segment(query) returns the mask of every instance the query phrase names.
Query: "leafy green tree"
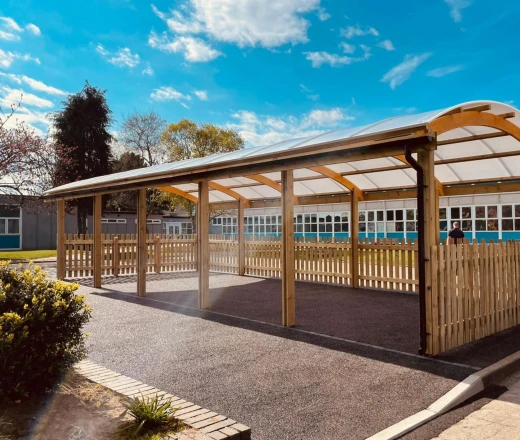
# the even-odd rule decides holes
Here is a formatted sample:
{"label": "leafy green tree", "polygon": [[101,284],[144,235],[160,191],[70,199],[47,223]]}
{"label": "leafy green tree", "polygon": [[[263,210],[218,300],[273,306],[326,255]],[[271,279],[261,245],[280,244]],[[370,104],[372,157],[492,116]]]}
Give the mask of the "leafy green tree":
{"label": "leafy green tree", "polygon": [[[188,119],[182,119],[178,122],[167,126],[161,136],[162,143],[167,149],[170,161],[179,161],[188,159],[205,157],[213,154],[229,152],[239,150],[244,148],[244,141],[238,132],[210,124],[198,124]],[[193,226],[195,226],[194,215],[195,217],[195,204],[187,199],[171,194],[163,193],[163,198],[167,199],[172,206],[181,206],[184,211],[190,215]],[[224,214],[228,211],[219,210],[212,210],[210,213],[210,219]]]}
{"label": "leafy green tree", "polygon": [[[112,137],[108,131],[111,124],[111,112],[105,96],[106,91],[92,86],[86,81],[82,91],[73,95],[69,95],[63,103],[64,109],[53,114],[54,134],[55,141],[62,146],[57,159],[54,175],[54,186],[103,175],[110,173],[112,158],[110,147]],[[83,234],[87,232],[87,216],[92,208],[92,202],[89,197],[68,201],[68,209],[76,208],[78,233]]]}
{"label": "leafy green tree", "polygon": [[[146,162],[140,155],[130,151],[126,151],[119,157],[114,159],[112,165],[112,172],[117,173],[142,168],[147,166]],[[137,198],[138,196],[136,191],[125,191],[127,192],[116,193],[111,195],[107,203],[107,208],[112,210],[133,211],[137,211]],[[160,192],[152,189],[147,189],[147,215],[151,213],[160,213],[163,211],[168,210],[169,206],[168,201],[164,200]]]}
{"label": "leafy green tree", "polygon": [[[133,211],[137,211],[137,193],[134,191],[125,191],[127,192],[116,193],[111,195],[107,203],[107,208],[112,210]],[[145,167],[145,160],[139,155],[128,151],[123,153],[120,157],[113,160],[112,167],[112,172],[115,173],[133,170]]]}

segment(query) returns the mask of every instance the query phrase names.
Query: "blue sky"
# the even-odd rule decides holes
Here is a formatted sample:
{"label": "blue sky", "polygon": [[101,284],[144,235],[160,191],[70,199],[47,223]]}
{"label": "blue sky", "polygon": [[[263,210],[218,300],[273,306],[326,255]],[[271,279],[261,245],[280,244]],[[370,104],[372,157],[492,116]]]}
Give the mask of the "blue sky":
{"label": "blue sky", "polygon": [[85,2],[54,0],[4,0],[0,6],[0,106],[4,109],[24,93],[23,106],[17,116],[44,132],[47,128],[46,114],[60,108],[65,94],[80,91],[86,78],[93,85],[107,90],[107,97],[114,114],[113,132],[117,132],[124,115],[136,110],[154,110],[171,123],[183,117],[233,127],[242,133],[249,145],[261,145],[345,126],[363,125],[386,117],[435,109],[470,100],[489,99],[518,104],[520,100],[520,59],[517,46],[520,3],[513,0],[494,2],[479,0],[364,1],[360,0],[156,0],[152,3],[139,0],[92,0]]}

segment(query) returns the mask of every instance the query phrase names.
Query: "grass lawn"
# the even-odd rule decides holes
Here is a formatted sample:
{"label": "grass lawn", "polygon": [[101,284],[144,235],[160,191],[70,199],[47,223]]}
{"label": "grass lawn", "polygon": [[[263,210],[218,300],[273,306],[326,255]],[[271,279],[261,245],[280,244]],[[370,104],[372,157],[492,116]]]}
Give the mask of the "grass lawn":
{"label": "grass lawn", "polygon": [[56,250],[31,250],[27,251],[0,251],[0,260],[32,260],[40,258],[56,257]]}

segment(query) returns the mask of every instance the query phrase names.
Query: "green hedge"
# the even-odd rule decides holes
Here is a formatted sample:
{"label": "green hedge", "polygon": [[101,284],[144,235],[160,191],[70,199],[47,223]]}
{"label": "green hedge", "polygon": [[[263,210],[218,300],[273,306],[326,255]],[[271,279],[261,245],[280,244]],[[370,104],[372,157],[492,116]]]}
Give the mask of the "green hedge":
{"label": "green hedge", "polygon": [[85,337],[81,328],[88,322],[91,312],[83,297],[74,293],[80,285],[67,283],[60,281],[49,280],[39,266],[24,270],[9,268],[9,262],[0,262],[0,397],[20,397],[43,392],[53,387],[65,371],[75,363],[84,358],[86,353]]}

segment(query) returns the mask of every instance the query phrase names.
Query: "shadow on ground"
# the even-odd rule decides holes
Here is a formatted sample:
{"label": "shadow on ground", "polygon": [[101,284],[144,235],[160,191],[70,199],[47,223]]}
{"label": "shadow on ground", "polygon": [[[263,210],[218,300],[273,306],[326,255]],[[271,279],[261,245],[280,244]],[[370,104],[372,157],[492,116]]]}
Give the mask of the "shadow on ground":
{"label": "shadow on ground", "polygon": [[[265,279],[224,274],[211,274],[210,283],[211,311],[197,310],[197,273],[171,274],[147,274],[148,292],[145,298],[137,297],[135,291],[136,276],[107,277],[103,279],[103,288],[90,292],[105,297],[201,318],[222,324],[285,338],[426,372],[454,380],[461,380],[476,370],[468,366],[482,367],[520,349],[520,340],[515,335],[503,334],[481,340],[468,347],[450,351],[441,358],[449,363],[417,356],[419,325],[418,295],[404,293],[351,288],[306,282],[297,282],[296,297],[296,315],[297,325],[293,329],[281,327],[281,281],[276,279]],[[76,280],[86,287],[92,287],[92,280]],[[497,341],[505,341],[497,350]],[[490,351],[490,344],[496,347]]]}

